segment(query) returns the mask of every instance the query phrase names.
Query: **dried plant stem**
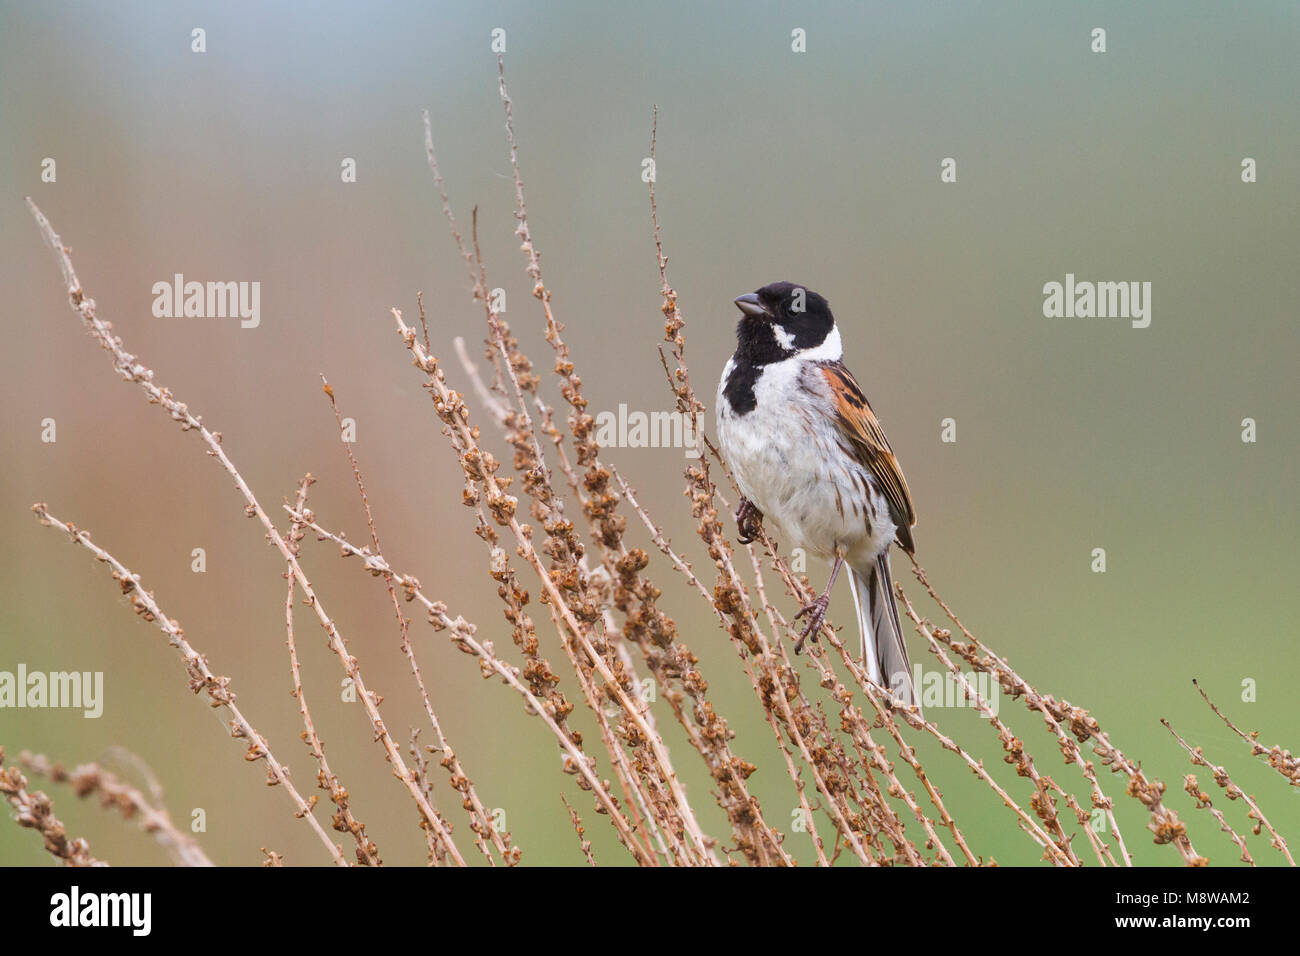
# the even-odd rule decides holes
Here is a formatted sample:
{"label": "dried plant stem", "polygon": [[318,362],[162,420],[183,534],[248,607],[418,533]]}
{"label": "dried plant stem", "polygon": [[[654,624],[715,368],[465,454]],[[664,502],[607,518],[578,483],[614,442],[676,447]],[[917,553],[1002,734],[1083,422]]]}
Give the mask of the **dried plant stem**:
{"label": "dried plant stem", "polygon": [[488,389],[478,372],[478,368],[469,355],[463,337],[457,335],[453,340],[453,346],[458,359],[470,378],[480,405],[498,425],[504,428],[508,427],[508,420],[511,413],[508,407]]}
{"label": "dried plant stem", "polygon": [[[508,377],[514,400],[510,409],[491,397],[459,345],[458,352],[482,400],[515,448],[515,465],[534,504],[533,511],[546,529],[554,573],[572,584],[573,597],[580,621],[589,613],[590,595],[567,522],[555,524],[563,504],[549,492],[550,480],[537,434],[538,428],[551,439],[567,482],[581,508],[606,573],[615,583],[615,605],[628,617],[623,635],[636,642],[693,747],[705,758],[715,779],[726,779],[718,797],[743,845],[753,841],[745,835],[759,810],[742,783],[746,765],[731,754],[726,744],[729,734],[703,696],[704,686],[688,649],[677,640],[674,623],[654,605],[658,591],[639,574],[645,557],[621,544],[623,520],[616,515],[617,497],[609,492],[610,470],[601,463],[586,402],[550,303],[550,293],[543,283],[539,256],[529,230],[510,101],[505,85],[503,63],[499,61],[499,81],[516,190],[516,233],[528,258],[526,271],[533,283],[533,295],[542,304],[547,339],[556,353],[555,370],[571,411],[568,422],[580,466],[587,470],[580,479],[564,450],[563,437],[553,423],[553,413],[537,394],[538,379],[487,295],[487,284],[476,236],[472,255],[458,231],[438,168],[427,117],[425,128],[426,153],[452,233],[469,271],[475,297],[483,303],[489,331],[489,352],[500,383]],[[687,720],[681,691],[690,695],[699,729]],[[537,407],[540,425],[534,425],[528,405]],[[615,644],[606,638],[600,642],[608,656]],[[570,656],[576,671],[587,665]]]}
{"label": "dried plant stem", "polygon": [[448,220],[452,234],[457,244],[458,249],[473,280],[475,274],[474,261],[459,232],[436,158],[429,110],[425,109],[422,113],[425,137],[426,156],[440,196],[444,214]]}
{"label": "dried plant stem", "polygon": [[[1148,780],[1139,767],[1113,745],[1095,718],[1084,709],[1039,693],[1000,657],[971,634],[937,596],[919,565],[913,565],[917,578],[967,638],[967,643],[957,641],[945,629],[930,629],[909,606],[909,616],[926,633],[944,644],[979,672],[988,673],[997,679],[1005,692],[1016,698],[1023,697],[1026,708],[1032,712],[1050,715],[1056,725],[1066,725],[1080,742],[1088,742],[1105,765],[1128,778],[1127,792],[1145,806],[1150,814],[1149,829],[1154,833],[1156,844],[1172,844],[1189,866],[1204,866],[1208,861],[1196,853],[1187,835],[1185,826],[1174,811],[1163,804],[1164,783]],[[1126,859],[1128,855],[1121,842],[1121,849]]]}
{"label": "dried plant stem", "polygon": [[[523,486],[533,500],[533,512],[547,531],[552,575],[558,571],[560,578],[575,582],[575,600],[584,617],[591,602],[588,580],[568,522],[564,519],[562,504],[553,492],[552,481],[530,412],[527,394],[532,394],[550,432],[551,412],[536,395],[537,382],[503,319],[492,306],[487,293],[487,279],[479,246],[475,213],[473,233],[474,261],[477,265],[474,296],[483,302],[495,367],[502,369],[514,395],[513,407],[502,410],[489,406],[515,449],[515,468],[523,475]],[[662,759],[649,763],[652,768],[657,763],[661,772],[638,780],[628,756],[619,745],[603,711],[603,697],[592,678],[591,667],[573,652],[567,640],[564,645],[590,708],[597,721],[622,789],[632,802],[634,815],[652,801],[672,805],[672,795],[663,793],[663,784],[674,772],[664,749]],[[674,855],[685,860],[692,852],[677,840],[675,825],[666,831]],[[608,630],[602,643],[607,662],[613,665],[614,641],[608,640]],[[563,635],[565,628],[553,603],[549,608],[556,629]],[[577,489],[576,478],[566,460],[564,469]],[[475,382],[480,393],[488,394],[480,382]],[[613,565],[607,563],[607,574],[615,574]],[[642,716],[649,720],[648,710],[642,710]],[[555,444],[563,457],[562,443]]]}
{"label": "dried plant stem", "polygon": [[[1127,849],[1113,809],[1113,800],[1103,792],[1093,764],[1090,760],[1085,759],[1076,741],[1065,732],[1060,723],[1047,707],[1040,700],[1039,708],[1045,723],[1057,738],[1060,749],[1066,762],[1078,766],[1081,773],[1090,786],[1091,807],[1102,810],[1115,837],[1117,845],[1126,866],[1132,867],[1132,858]],[[1111,854],[1109,845],[1100,840],[1091,824],[1091,816],[1085,813],[1076,802],[1070,807],[1075,811],[1091,842],[1098,843],[1112,865],[1118,865]],[[1083,821],[1086,815],[1089,822]]]}
{"label": "dried plant stem", "polygon": [[[724,628],[729,624],[726,614],[720,609],[688,563],[673,550],[660,529],[636,499],[634,492],[623,478],[615,472],[615,476],[624,496],[645,525],[657,547],[669,558],[673,565],[687,580],[694,589],[709,601]],[[802,807],[808,809],[804,792],[804,785],[794,764],[790,753],[780,736],[774,715],[768,710],[769,724],[777,734],[778,743],[785,758],[788,772],[794,782]],[[774,634],[781,634],[776,619],[772,616],[773,610],[762,590],[761,571],[756,567],[756,578],[760,602],[767,610]],[[821,841],[814,828],[813,832],[820,863],[825,863]]]}
{"label": "dried plant stem", "polygon": [[[729,545],[719,538],[715,520],[704,527],[704,532],[714,540],[718,566],[728,585],[726,603],[749,632],[744,639],[732,631],[733,643],[744,662],[748,650],[763,673],[757,678],[750,674],[759,697],[767,707],[774,706],[779,719],[807,765],[812,769],[815,782],[842,837],[857,856],[865,862],[870,858],[850,823],[852,812],[848,801],[854,794],[851,785],[840,789],[838,781],[849,778],[848,763],[823,714],[815,710],[800,689],[797,675],[786,653],[774,612],[760,586],[759,601],[766,605],[775,637],[771,642],[757,625],[754,610],[734,566]],[[903,824],[888,806],[878,788],[873,788],[876,805],[884,812],[883,821],[892,842],[906,855],[915,852],[903,832]],[[707,487],[716,494],[706,476]],[[836,787],[829,786],[832,779],[838,782]]]}
{"label": "dried plant stem", "polygon": [[[1115,837],[1126,866],[1132,866],[1132,858],[1126,848],[1118,822],[1113,813],[1113,801],[1103,792],[1092,762],[1084,758],[1077,742],[1065,732],[1058,718],[1040,697],[1036,705],[1048,728],[1056,737],[1066,763],[1076,765],[1090,786],[1092,807],[1105,811],[1110,828]],[[975,645],[986,650],[970,633],[943,599],[938,595],[925,572],[913,557],[913,571],[918,581],[954,625]],[[1089,826],[1090,838],[1093,834]]]}
{"label": "dried plant stem", "polygon": [[[776,731],[778,721],[813,776],[814,783],[826,806],[840,836],[861,861],[869,864],[875,862],[851,824],[850,786],[839,787],[841,776],[837,772],[838,746],[821,716],[813,711],[798,688],[798,681],[778,637],[776,643],[780,658],[757,627],[754,633],[761,649],[755,660],[762,671],[762,677],[755,676],[747,662],[745,668],[760,698],[772,703],[768,710],[769,722]],[[767,604],[765,594],[760,591],[759,601],[767,606],[774,634],[779,635],[773,609]],[[900,843],[906,845],[900,821],[896,833]],[[794,776],[796,789],[800,789],[800,780]],[[831,787],[830,780],[836,780],[838,785]]]}
{"label": "dried plant stem", "polygon": [[[402,650],[407,660],[427,717],[435,735],[437,749],[441,753],[440,764],[448,771],[450,784],[461,796],[462,805],[470,817],[470,826],[475,835],[475,843],[490,865],[495,866],[495,860],[487,847],[493,847],[503,862],[512,866],[518,863],[521,853],[518,847],[508,844],[509,834],[504,837],[496,830],[488,812],[441,726],[428,692],[408,634],[408,621],[402,613],[393,578],[389,575],[384,578],[399,628]],[[349,442],[343,443],[362,504],[374,552],[382,553],[373,515],[358,462]],[[323,389],[329,400],[338,428],[342,434],[344,425],[334,389],[322,375]],[[300,501],[296,510],[303,510]]]}
{"label": "dried plant stem", "polygon": [[[763,822],[761,810],[745,785],[749,765],[734,755],[726,742],[731,735],[706,698],[706,687],[695,658],[679,638],[674,622],[655,605],[659,591],[640,574],[648,560],[639,549],[629,550],[621,541],[626,521],[617,514],[618,498],[610,488],[612,469],[602,462],[582,386],[552,307],[552,294],[544,283],[539,254],[530,229],[513,123],[513,108],[506,84],[503,58],[498,57],[498,78],[516,197],[516,234],[527,260],[526,273],[534,284],[533,293],[542,309],[546,339],[555,353],[555,369],[563,396],[570,406],[568,424],[579,466],[586,469],[580,485],[550,424],[550,409],[544,409],[544,428],[553,437],[571,487],[581,504],[606,569],[617,582],[617,604],[627,617],[624,635],[636,642],[691,742],[721,786],[718,798],[742,844],[753,845],[755,832],[769,854],[778,842]],[[696,727],[687,722],[681,692],[691,697]],[[512,371],[521,362],[513,351],[503,365]],[[521,396],[520,409],[527,415]]]}
{"label": "dried plant stem", "polygon": [[[446,427],[444,431],[449,437],[465,471],[467,482],[465,500],[475,508],[479,519],[478,534],[491,548],[492,576],[502,584],[499,593],[508,606],[507,617],[515,626],[514,639],[528,659],[525,673],[534,691],[543,699],[571,750],[581,752],[580,737],[568,729],[566,718],[572,707],[555,685],[559,679],[551,673],[548,663],[537,654],[537,641],[531,620],[523,609],[528,595],[518,586],[504,550],[497,546],[497,536],[489,521],[488,510],[499,524],[504,520],[500,514],[507,500],[512,515],[515,500],[501,494],[509,479],[496,480],[488,488],[483,476],[493,473],[496,466],[492,458],[478,447],[476,430],[460,431],[453,427],[449,406],[435,394],[433,398]],[[591,678],[591,669],[571,642],[563,638],[566,629],[560,624],[552,604],[550,610],[562,637],[564,649],[580,682],[586,703],[596,719],[620,786],[632,802],[633,825],[626,831],[630,834],[641,830],[636,823],[638,808],[646,805],[650,797],[615,737],[603,713],[604,699]],[[646,854],[639,860],[645,865],[655,865],[654,848],[647,842],[637,847]],[[514,413],[507,409],[499,423],[508,428]],[[489,509],[483,508],[481,483],[489,496]],[[517,447],[526,460],[529,453],[525,444]],[[441,378],[441,370],[429,376]],[[647,841],[651,834],[640,831]],[[400,324],[400,312],[393,310]]]}
{"label": "dried plant stem", "polygon": [[[420,729],[412,727],[408,753],[412,756],[413,770],[418,785],[429,801],[433,802],[432,786],[428,777],[426,760],[419,744]],[[429,866],[442,866],[445,862],[447,855],[432,830],[425,828],[425,834]]]}
{"label": "dried plant stem", "polygon": [[1015,736],[980,693],[967,679],[959,667],[948,655],[929,629],[918,628],[930,642],[932,651],[959,683],[967,699],[972,702],[978,714],[989,722],[990,726],[996,730],[1000,742],[1007,755],[1004,759],[1015,767],[1019,775],[1032,781],[1035,791],[1030,800],[1030,805],[1044,823],[1065,863],[1077,867],[1080,862],[1062,828],[1055,806],[1050,779],[1046,780],[1040,776],[1031,756],[1020,739]]}
{"label": "dried plant stem", "polygon": [[231,735],[250,742],[245,759],[251,761],[264,760],[268,766],[267,785],[283,787],[293,803],[298,817],[305,819],[327,849],[336,864],[346,866],[347,862],[312,813],[312,805],[303,799],[290,780],[288,769],[275,757],[266,741],[242,714],[229,687],[229,678],[216,676],[209,667],[205,657],[197,652],[186,639],[179,623],[165,615],[151,593],[141,587],[139,578],[110,553],[92,542],[89,533],[51,515],[45,504],[36,504],[33,509],[42,524],[62,531],[75,543],[89,551],[101,562],[107,564],[134,610],[147,622],[155,623],[183,658],[192,692],[206,691],[213,707],[225,707],[231,715]]}
{"label": "dried plant stem", "polygon": [[[613,747],[613,732],[603,710],[596,716],[607,749],[615,759],[615,768],[625,795],[631,806],[633,823],[642,834],[646,846],[652,854],[656,848],[667,859],[674,858],[668,848],[664,830],[657,821],[657,816],[642,787],[637,784],[628,753],[621,747]],[[625,642],[614,640],[616,654],[620,665],[631,674],[636,674],[636,666]],[[605,604],[602,608],[607,635],[616,632],[617,628],[609,605]],[[658,732],[653,713],[647,707],[644,714],[654,730]],[[680,845],[675,830],[668,837]],[[715,863],[720,861],[714,852],[711,857]]]}
{"label": "dried plant stem", "polygon": [[[943,748],[957,754],[974,774],[986,784],[1016,816],[1021,827],[1046,853],[1056,865],[1067,865],[1066,859],[1060,850],[1034,819],[1009,794],[968,751],[943,732],[932,722],[919,717],[909,709],[897,707],[884,690],[871,682],[861,664],[852,657],[833,630],[825,639],[835,649],[854,681],[875,709],[878,719],[888,725],[894,722],[894,712],[901,713],[909,723],[924,730],[936,739]],[[904,595],[904,605],[914,623],[921,624]],[[815,659],[818,654],[815,643],[809,659]],[[862,720],[860,712],[853,726],[857,727]],[[795,585],[792,576],[786,584]]]}
{"label": "dried plant stem", "polygon": [[[702,755],[711,768],[725,773],[731,786],[744,793],[743,765],[731,755],[724,734],[712,733],[706,737],[697,725],[701,715],[712,713],[702,695],[703,681],[691,676],[689,651],[677,640],[668,651],[653,640],[645,640],[640,628],[632,628],[630,635],[642,652],[651,671],[693,748]],[[593,538],[601,545],[604,572],[616,589],[624,593],[642,587],[637,580],[626,581],[629,562],[639,560],[619,541],[616,548],[608,544],[609,536],[602,533],[593,517],[590,502],[573,472],[562,445],[557,441],[557,451],[564,471],[588,518]],[[465,352],[463,340],[457,338],[455,342],[458,357],[481,401],[503,428],[508,429],[514,413],[496,401],[480,377],[477,368]],[[623,479],[610,467],[609,471],[622,487],[628,500],[654,529],[653,521],[640,509]],[[630,671],[633,667],[623,642],[614,641],[614,651]],[[684,707],[682,689],[691,696],[695,704],[696,721],[689,720]],[[643,803],[643,796],[635,787],[631,794],[637,803]],[[607,622],[607,634],[616,633],[612,619]],[[621,756],[616,758],[616,767],[627,759]],[[602,735],[607,732],[602,718]],[[725,624],[725,617],[719,614],[719,619]],[[653,816],[646,818],[653,826]],[[597,460],[592,467],[601,467]],[[706,591],[702,594],[711,601]]]}
{"label": "dried plant stem", "polygon": [[[650,731],[638,705],[631,700],[628,689],[614,672],[605,656],[593,647],[587,631],[579,622],[552,574],[543,565],[532,543],[531,530],[526,531],[515,516],[515,498],[505,494],[492,469],[471,463],[467,475],[483,484],[494,519],[512,533],[520,554],[533,570],[575,645],[600,675],[629,720],[636,726],[663,776],[695,851],[703,859],[708,859],[709,842],[704,836],[677,779],[670,766],[662,739]],[[468,454],[475,463],[483,459],[478,450],[477,430],[470,425],[468,411],[461,397],[448,388],[434,358],[426,353],[416,339],[414,331],[403,321],[399,310],[392,309],[398,330],[407,348],[412,351],[417,366],[426,373],[428,387],[442,418],[454,440],[456,449],[464,463]]]}
{"label": "dried plant stem", "polygon": [[[767,709],[768,723],[776,735],[778,744],[786,760],[787,771],[794,781],[801,805],[806,813],[814,838],[820,864],[827,865],[822,849],[822,841],[812,824],[811,814],[808,810],[802,781],[792,759],[792,755],[781,735],[780,725],[786,727],[792,742],[799,751],[802,760],[812,771],[815,785],[823,798],[827,798],[827,787],[824,770],[811,757],[806,739],[795,728],[794,712],[784,694],[772,695],[786,702],[779,713]],[[857,845],[843,812],[848,810],[847,803],[841,812],[833,798],[827,802],[833,809],[832,816],[838,832],[856,852]],[[759,604],[765,609],[773,634],[781,635],[777,612],[767,598],[760,574],[755,578]],[[867,786],[878,808],[889,809],[877,786]],[[902,822],[895,817],[896,826],[892,836],[906,842],[902,835]],[[874,844],[875,831],[887,827],[888,823],[868,829],[867,841]],[[865,861],[875,866],[879,861],[868,855]],[[800,693],[799,703],[801,709],[807,704]],[[774,656],[768,647],[764,651],[769,657]],[[783,664],[789,670],[788,658]],[[756,561],[756,557],[751,550],[751,558]],[[777,638],[777,646],[784,651]]]}
{"label": "dried plant stem", "polygon": [[[488,295],[486,274],[477,240],[477,208],[474,217],[474,251],[472,255],[457,226],[436,159],[428,111],[424,112],[426,154],[451,231],[469,273],[475,299],[483,304],[490,337],[489,355],[496,370],[498,392],[504,394],[502,383],[505,373],[511,378],[518,412],[495,397],[482,383],[459,338],[454,345],[478,392],[483,406],[506,433],[516,451],[516,467],[523,475],[525,488],[533,498],[535,512],[547,530],[554,567],[569,565],[561,577],[576,582],[583,593],[582,574],[572,573],[579,559],[559,499],[552,494],[550,476],[529,415],[525,391],[532,392],[546,431],[562,454],[561,436],[551,421],[551,412],[536,394],[536,378]],[[562,643],[581,683],[586,702],[596,718],[620,786],[630,800],[634,819],[650,799],[635,775],[628,757],[617,743],[603,712],[600,694],[592,682],[589,671],[568,641]],[[511,607],[509,615],[516,625],[516,641],[530,659],[530,670],[533,675],[549,674],[548,665],[535,654],[533,639],[525,634],[531,627],[512,584],[501,592]],[[470,498],[479,513],[481,537],[493,548],[496,543],[476,491]],[[562,721],[570,706],[553,687],[547,695]],[[502,565],[494,574],[513,582],[507,559],[494,557],[494,566]],[[566,460],[564,467],[572,488],[581,495],[576,478]],[[459,452],[461,440],[449,431]],[[472,485],[476,475],[467,472],[467,479]],[[653,860],[653,848],[647,843],[645,847]],[[429,351],[426,331],[424,350]]]}
{"label": "dried plant stem", "polygon": [[597,865],[592,853],[590,841],[584,838],[585,829],[578,813],[569,803],[566,797],[560,796],[569,814],[576,833],[580,841],[580,848],[589,865],[593,867]]}
{"label": "dried plant stem", "polygon": [[[653,833],[643,833],[644,846],[653,855],[652,837],[657,837],[664,852],[678,864],[692,865],[702,862],[693,849],[682,838],[684,829],[672,804],[673,798],[664,787],[665,774],[673,772],[671,765],[662,766],[656,771],[638,773],[629,754],[619,742],[620,736],[629,736],[621,725],[617,731],[611,724],[604,708],[604,696],[595,678],[594,669],[575,655],[572,659],[576,676],[599,728],[601,736],[621,787],[630,801],[633,822],[639,829],[643,821],[640,816],[643,812],[647,819],[662,819],[667,824]],[[550,604],[549,609],[553,625],[561,635],[565,629],[557,610]],[[651,720],[648,707],[640,707],[639,714],[649,724]]]}
{"label": "dried plant stem", "polygon": [[[978,714],[989,722],[990,727],[996,729],[999,740],[1006,754],[1006,761],[1016,767],[1018,775],[1028,778],[1033,784],[1035,791],[1029,803],[1044,823],[1061,855],[1063,864],[1078,866],[1080,862],[1062,828],[1051,791],[1055,786],[1051,781],[1040,776],[1031,756],[1020,739],[1016,737],[946,652],[927,625],[919,624],[917,630],[925,636],[930,643],[931,650],[961,687],[966,699],[972,702]],[[910,617],[915,611],[900,590],[899,597],[905,604]]]}
{"label": "dried plant stem", "polygon": [[646,527],[654,543],[699,594],[708,601],[723,627],[727,626],[727,616],[713,604],[713,596],[695,574],[691,565],[674,551],[663,532],[637,500],[634,491],[617,471],[613,471],[614,476],[624,497]]}
{"label": "dried plant stem", "polygon": [[[697,531],[718,571],[711,604],[725,616],[727,630],[740,657],[753,654],[766,673],[761,683],[768,684],[772,693],[758,694],[766,709],[792,692],[798,707],[791,704],[788,716],[797,717],[792,726],[806,724],[824,729],[824,722],[797,690],[797,679],[788,664],[781,665],[769,651],[742,580],[733,565],[731,547],[724,534],[716,506],[717,491],[710,475],[708,460],[702,454],[686,468],[687,490]],[[676,367],[671,371],[661,348],[660,354],[679,412],[689,419],[697,453],[702,452],[706,442],[698,421],[704,408],[691,386],[685,358],[684,320],[674,291],[668,281],[652,176],[649,186],[650,213],[663,303],[660,309],[665,316],[665,336]],[[833,806],[842,796],[832,802],[832,818],[838,816],[837,824],[855,852],[863,857],[867,853],[849,827],[845,805]],[[834,777],[840,776],[839,755],[819,747],[817,753],[825,761],[826,773],[835,768]],[[651,134],[651,156],[654,160],[657,135],[657,108]],[[768,835],[766,826],[756,834],[765,839]],[[761,844],[752,844],[750,853],[754,855]]]}
{"label": "dried plant stem", "polygon": [[[820,685],[831,689],[833,698],[842,705],[841,723],[850,729],[850,734],[859,750],[869,755],[869,762],[889,780],[889,792],[902,798],[927,835],[927,844],[935,849],[944,864],[951,866],[956,863],[935,830],[932,822],[896,775],[883,754],[883,748],[874,741],[861,710],[853,704],[851,693],[832,671],[824,654],[814,651],[808,658],[820,673]],[[964,836],[944,804],[941,795],[916,757],[915,749],[904,740],[892,714],[870,695],[874,689],[863,686],[877,712],[879,722],[894,739],[901,755],[917,775],[939,813],[942,824],[947,827],[969,865],[979,865],[979,861],[967,844]],[[788,625],[784,618],[767,599],[762,583],[761,568],[754,547],[749,546],[760,598],[772,619],[775,633],[784,633]],[[787,564],[776,555],[769,539],[764,534],[763,541],[778,571],[792,588],[795,583]],[[879,786],[875,786],[876,799],[883,813],[903,824],[887,804]],[[847,662],[857,667],[839,642],[837,635],[832,634],[831,641]],[[865,673],[858,669],[857,677],[860,683],[865,682]]]}
{"label": "dried plant stem", "polygon": [[[283,574],[287,581],[285,604],[286,645],[288,649],[293,687],[291,694],[296,700],[304,727],[303,738],[318,767],[317,782],[319,787],[328,793],[337,810],[333,820],[333,827],[336,831],[350,833],[356,844],[356,856],[359,863],[369,866],[381,865],[378,848],[366,835],[364,824],[354,818],[350,808],[349,793],[329,766],[323,743],[316,730],[302,683],[294,631],[293,602],[296,586],[290,570]],[[292,522],[285,538],[295,556],[300,556],[300,542],[303,535],[300,523]],[[300,511],[304,508],[309,488],[315,480],[309,473],[301,481],[296,494],[295,509]]]}
{"label": "dried plant stem", "polygon": [[1252,831],[1258,836],[1262,828],[1266,829],[1271,837],[1271,845],[1280,852],[1291,866],[1296,866],[1285,839],[1273,828],[1252,796],[1248,794],[1234,783],[1225,768],[1209,761],[1204,755],[1201,747],[1193,747],[1173,729],[1168,720],[1161,718],[1160,722],[1169,731],[1188,754],[1193,765],[1206,767],[1213,775],[1216,783],[1225,793],[1229,800],[1241,799],[1249,808],[1248,817],[1256,821]]}
{"label": "dried plant stem", "polygon": [[1219,822],[1221,831],[1227,834],[1232,841],[1237,845],[1241,852],[1240,859],[1252,867],[1256,865],[1243,838],[1228,824],[1222,812],[1213,806],[1212,799],[1200,788],[1196,775],[1187,773],[1184,778],[1184,789],[1194,800],[1198,809],[1207,809]]}
{"label": "dried plant stem", "polygon": [[79,799],[97,795],[101,807],[117,809],[125,819],[138,821],[139,828],[153,837],[179,866],[210,867],[214,865],[194,838],[176,827],[166,809],[160,802],[151,800],[140,790],[121,781],[114,774],[94,763],[81,764],[69,771],[44,755],[24,751],[19,754],[19,762],[27,772],[70,786]]}
{"label": "dried plant stem", "polygon": [[1091,825],[1091,815],[1081,807],[1074,795],[1057,786],[1055,789],[1062,795],[1068,809],[1072,811],[1101,867],[1118,865],[1106,844],[1101,841]]}
{"label": "dried plant stem", "polygon": [[91,855],[88,843],[82,838],[68,839],[64,825],[54,813],[52,800],[43,792],[28,793],[26,777],[15,767],[4,769],[4,748],[0,745],[0,793],[16,814],[16,821],[20,827],[36,830],[42,835],[45,849],[66,866],[75,867],[102,866],[108,865]]}
{"label": "dried plant stem", "polygon": [[245,513],[257,518],[287,563],[329,639],[329,645],[341,662],[357,690],[377,740],[382,744],[396,776],[401,780],[416,803],[425,824],[434,828],[459,866],[464,862],[439,817],[420,792],[385,726],[378,708],[378,698],[366,688],[356,658],[349,653],[341,633],[326,612],[296,559],[243,478],[223,449],[220,433],[211,431],[166,389],[153,384],[153,372],[124,349],[122,342],[96,314],[94,301],[85,296],[66,248],[46,218],[28,197],[27,203],[47,244],[54,252],[62,273],[72,307],[101,346],[112,355],[114,367],[125,380],[139,384],[151,403],[161,405],[184,431],[197,430],[208,449],[232,478],[246,502]]}
{"label": "dried plant stem", "polygon": [[[979,860],[970,849],[961,830],[947,809],[938,790],[934,785],[918,759],[914,747],[906,743],[891,715],[886,711],[881,714],[881,723],[894,739],[901,755],[918,777],[939,814],[941,823],[948,829],[969,865],[978,866]],[[874,743],[858,709],[852,705],[852,694],[836,678],[823,655],[814,655],[809,658],[820,671],[822,685],[830,687],[833,695],[844,707],[840,719],[856,729],[858,746],[878,752],[878,746]],[[892,778],[897,784],[897,788],[927,834],[927,844],[935,848],[943,862],[949,866],[957,865],[935,830],[932,822],[897,779]],[[756,584],[761,602],[773,620],[772,626],[775,633],[784,633],[786,622],[773,605],[768,601],[762,581],[762,571],[757,554],[751,545],[750,550],[754,566]]]}
{"label": "dried plant stem", "polygon": [[333,541],[345,555],[360,558],[367,570],[380,575],[393,574],[409,600],[416,600],[427,610],[431,624],[438,630],[450,630],[453,645],[479,658],[484,676],[497,675],[524,698],[530,713],[542,718],[571,759],[571,766],[585,781],[604,813],[609,817],[621,841],[641,864],[654,865],[645,849],[637,840],[623,812],[609,793],[606,784],[595,775],[589,757],[581,751],[555,721],[550,709],[539,700],[520,679],[518,671],[496,655],[490,643],[476,640],[474,626],[460,617],[451,618],[444,603],[432,601],[423,592],[417,579],[393,570],[382,555],[375,555],[318,524],[310,513],[295,514],[290,510],[290,515],[314,530],[322,539]]}
{"label": "dried plant stem", "polygon": [[1258,742],[1258,732],[1247,734],[1240,730],[1210,699],[1198,682],[1193,678],[1193,683],[1201,697],[1217,716],[1246,743],[1251,747],[1252,756],[1263,756],[1272,768],[1289,781],[1292,786],[1300,787],[1300,759],[1278,745],[1274,745],[1266,748]]}

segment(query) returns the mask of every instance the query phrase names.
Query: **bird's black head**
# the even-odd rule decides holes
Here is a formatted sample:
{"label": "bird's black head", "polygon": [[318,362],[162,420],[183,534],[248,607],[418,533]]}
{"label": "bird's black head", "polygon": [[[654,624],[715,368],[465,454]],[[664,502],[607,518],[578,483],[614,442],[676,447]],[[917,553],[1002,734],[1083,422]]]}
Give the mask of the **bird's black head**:
{"label": "bird's black head", "polygon": [[782,281],[767,285],[750,294],[740,296],[733,301],[743,314],[737,328],[738,354],[758,365],[778,361],[800,352],[817,348],[825,343],[835,324],[826,298],[802,286]]}

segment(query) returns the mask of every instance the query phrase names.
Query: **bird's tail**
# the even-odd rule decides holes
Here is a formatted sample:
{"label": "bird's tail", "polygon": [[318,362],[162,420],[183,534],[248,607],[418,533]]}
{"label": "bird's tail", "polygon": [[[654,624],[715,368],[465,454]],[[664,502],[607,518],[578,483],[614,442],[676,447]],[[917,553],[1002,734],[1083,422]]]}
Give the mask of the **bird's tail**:
{"label": "bird's tail", "polygon": [[895,601],[888,551],[867,566],[850,568],[850,577],[861,639],[861,653],[869,678],[879,686],[888,687],[894,696],[905,703],[921,705],[916,691]]}

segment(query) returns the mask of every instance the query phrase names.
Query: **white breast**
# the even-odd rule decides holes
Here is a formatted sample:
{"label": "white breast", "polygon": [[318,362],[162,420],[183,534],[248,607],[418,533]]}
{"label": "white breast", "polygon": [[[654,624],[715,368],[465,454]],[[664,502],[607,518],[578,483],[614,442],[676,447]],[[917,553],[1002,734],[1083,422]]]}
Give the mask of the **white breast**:
{"label": "white breast", "polygon": [[742,493],[764,512],[766,522],[776,523],[783,548],[799,548],[827,558],[838,548],[855,563],[871,560],[893,540],[896,529],[872,475],[846,450],[831,413],[832,397],[819,367],[799,357],[764,366],[755,385],[756,408],[742,416],[735,415],[721,393],[735,364],[730,360],[723,374],[718,397],[718,428],[720,444]]}

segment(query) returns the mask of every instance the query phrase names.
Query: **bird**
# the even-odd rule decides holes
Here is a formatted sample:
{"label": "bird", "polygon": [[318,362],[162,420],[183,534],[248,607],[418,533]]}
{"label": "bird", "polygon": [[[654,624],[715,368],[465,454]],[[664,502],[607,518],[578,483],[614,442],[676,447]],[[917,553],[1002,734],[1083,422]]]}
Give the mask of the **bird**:
{"label": "bird", "polygon": [[736,514],[739,541],[747,545],[757,538],[766,519],[774,523],[788,545],[832,562],[827,588],[794,616],[808,618],[794,648],[797,654],[810,634],[816,641],[839,570],[847,563],[861,640],[861,656],[869,678],[904,704],[919,706],[894,595],[889,550],[894,543],[912,556],[916,518],[910,493],[897,458],[857,380],[842,361],[842,337],[826,298],[804,286],[781,280],[733,299],[741,314],[737,327],[737,348],[725,365],[718,388],[716,409],[719,444],[742,496]]}

